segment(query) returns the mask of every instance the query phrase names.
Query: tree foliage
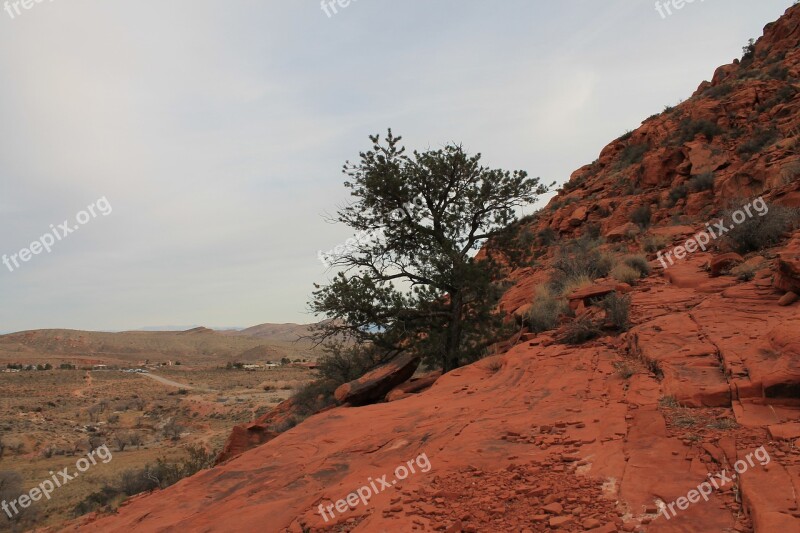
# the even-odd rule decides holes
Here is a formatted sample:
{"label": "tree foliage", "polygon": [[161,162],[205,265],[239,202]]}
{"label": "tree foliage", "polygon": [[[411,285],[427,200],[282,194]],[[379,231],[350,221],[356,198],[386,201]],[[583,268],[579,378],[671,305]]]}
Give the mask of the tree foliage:
{"label": "tree foliage", "polygon": [[499,265],[508,262],[508,257],[489,247],[476,258],[476,251],[488,240],[503,237],[515,221],[517,208],[532,203],[548,189],[522,171],[511,172],[482,166],[480,154],[470,155],[459,145],[448,145],[440,149],[408,154],[390,129],[385,139],[371,135],[372,149],[361,153],[357,164],[345,163],[344,171],[354,202],[338,211],[336,220],[370,239],[351,239],[343,252],[333,258],[332,265],[340,270],[326,286],[316,286],[310,306],[313,313],[327,317],[315,333],[319,341],[355,342],[383,355],[369,354],[378,362],[405,350],[416,350],[431,366],[442,366],[446,372],[480,356],[485,348],[498,338],[501,320],[494,307],[501,293],[496,282]]}

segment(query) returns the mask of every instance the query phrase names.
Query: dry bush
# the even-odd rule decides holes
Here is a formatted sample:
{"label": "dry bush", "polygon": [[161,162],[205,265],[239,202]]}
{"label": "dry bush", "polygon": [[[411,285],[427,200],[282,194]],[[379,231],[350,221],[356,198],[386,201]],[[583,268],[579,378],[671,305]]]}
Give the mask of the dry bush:
{"label": "dry bush", "polygon": [[636,270],[640,273],[641,277],[645,277],[649,275],[651,271],[651,268],[648,261],[646,257],[642,255],[628,255],[623,258],[622,262],[628,266]]}
{"label": "dry bush", "polygon": [[632,285],[641,278],[640,272],[629,266],[623,263],[620,263],[615,266],[611,272],[611,277],[618,281]]}
{"label": "dry bush", "polygon": [[666,248],[670,244],[671,244],[670,240],[663,236],[657,235],[653,235],[645,238],[643,242],[643,248],[645,252],[650,253],[655,253]]}
{"label": "dry bush", "polygon": [[569,309],[567,300],[557,295],[549,288],[545,286],[537,287],[532,305],[526,317],[526,322],[531,331],[538,333],[554,329],[559,325],[559,317],[568,313]]}
{"label": "dry bush", "polygon": [[[800,220],[800,209],[786,207],[775,204],[768,205],[768,210],[763,217],[754,213],[754,216],[746,218],[743,223],[739,224],[732,222],[732,216],[734,212],[741,209],[728,209],[722,217],[730,229],[725,236],[726,240],[737,253],[744,254],[772,246],[780,242],[785,233],[797,227]],[[745,201],[737,205],[745,205]]]}
{"label": "dry bush", "polygon": [[593,339],[599,336],[601,332],[600,328],[588,317],[581,317],[571,322],[566,326],[564,336],[562,340],[567,344],[574,345],[578,345]]}
{"label": "dry bush", "polygon": [[621,296],[615,293],[608,296],[600,303],[600,307],[605,310],[606,316],[616,330],[625,331],[630,328],[630,319],[631,297],[627,295]]}

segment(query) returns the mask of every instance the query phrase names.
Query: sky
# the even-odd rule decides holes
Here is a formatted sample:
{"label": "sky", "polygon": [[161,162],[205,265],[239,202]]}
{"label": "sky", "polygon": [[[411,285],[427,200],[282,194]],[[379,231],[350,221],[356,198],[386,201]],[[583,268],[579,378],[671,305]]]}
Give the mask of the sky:
{"label": "sky", "polygon": [[[662,17],[650,0],[403,0],[356,0],[327,14],[316,0],[115,0],[45,0],[26,9],[6,3],[0,14],[0,253],[11,265],[0,264],[0,332],[45,328],[119,330],[175,324],[244,327],[260,323],[315,322],[306,305],[315,283],[325,283],[330,275],[316,256],[344,242],[353,232],[325,220],[349,199],[340,167],[371,146],[367,136],[393,129],[410,149],[437,148],[454,141],[482,155],[487,166],[524,170],[546,182],[564,183],[575,169],[596,159],[603,146],[653,114],[689,95],[720,66],[741,56],[741,47],[790,6],[792,0],[698,0]],[[79,231],[58,229],[65,220]]]}

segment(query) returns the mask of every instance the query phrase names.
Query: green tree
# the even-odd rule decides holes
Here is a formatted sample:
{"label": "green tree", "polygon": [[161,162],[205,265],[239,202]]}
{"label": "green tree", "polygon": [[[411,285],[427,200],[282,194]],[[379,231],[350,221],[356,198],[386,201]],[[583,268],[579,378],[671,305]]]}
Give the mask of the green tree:
{"label": "green tree", "polygon": [[476,259],[476,251],[488,240],[501,238],[516,220],[517,208],[532,203],[549,189],[523,171],[511,172],[482,166],[480,154],[469,156],[459,144],[407,155],[398,138],[390,130],[384,140],[371,135],[372,149],[361,153],[358,164],[345,163],[344,171],[354,202],[338,211],[336,220],[352,228],[359,237],[349,240],[344,250],[328,260],[339,271],[326,286],[316,285],[310,307],[313,313],[327,317],[314,333],[320,342],[349,340],[381,352],[386,359],[406,349],[418,352],[430,366],[441,366],[446,372],[480,357],[486,347],[500,338],[502,322],[495,305],[499,297],[498,267],[509,260],[488,246]]}

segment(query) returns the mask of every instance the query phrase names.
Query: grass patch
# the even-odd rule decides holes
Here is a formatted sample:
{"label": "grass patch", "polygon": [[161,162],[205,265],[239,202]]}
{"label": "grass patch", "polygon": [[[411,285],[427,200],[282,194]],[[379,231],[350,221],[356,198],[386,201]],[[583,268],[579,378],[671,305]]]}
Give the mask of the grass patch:
{"label": "grass patch", "polygon": [[567,300],[559,296],[550,288],[546,286],[539,286],[536,290],[534,300],[531,308],[527,315],[527,324],[531,331],[535,333],[539,333],[554,329],[559,325],[559,317],[568,313],[569,309]]}
{"label": "grass patch", "polygon": [[563,342],[569,345],[579,345],[596,338],[602,333],[600,329],[589,317],[581,317],[571,322],[566,326]]}
{"label": "grass patch", "polygon": [[636,283],[641,277],[641,275],[639,271],[623,263],[618,263],[612,270],[610,274],[612,278],[620,282],[632,285]]}
{"label": "grass patch", "polygon": [[620,331],[627,331],[630,327],[630,320],[631,298],[629,295],[621,296],[615,293],[608,296],[600,303],[600,307],[605,310],[607,318],[614,328]]}

